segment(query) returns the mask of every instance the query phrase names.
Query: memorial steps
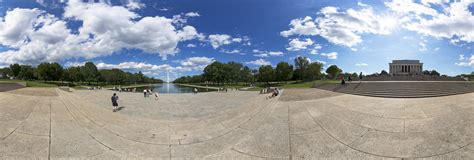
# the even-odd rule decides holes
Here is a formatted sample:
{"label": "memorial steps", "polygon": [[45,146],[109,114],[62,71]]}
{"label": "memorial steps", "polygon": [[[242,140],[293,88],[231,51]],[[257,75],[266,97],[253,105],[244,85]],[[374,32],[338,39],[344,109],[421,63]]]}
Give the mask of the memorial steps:
{"label": "memorial steps", "polygon": [[361,83],[357,82],[353,82],[345,85],[335,84],[323,84],[314,87],[321,89],[342,93],[365,96],[377,97],[394,98],[413,98],[436,97],[463,94],[467,93],[474,92],[474,84],[467,82],[363,82]]}

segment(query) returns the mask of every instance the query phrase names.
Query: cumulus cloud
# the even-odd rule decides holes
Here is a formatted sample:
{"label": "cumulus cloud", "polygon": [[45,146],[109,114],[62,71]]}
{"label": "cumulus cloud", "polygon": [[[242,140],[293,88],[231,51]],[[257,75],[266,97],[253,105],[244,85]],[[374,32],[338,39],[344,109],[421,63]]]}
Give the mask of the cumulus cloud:
{"label": "cumulus cloud", "polygon": [[269,54],[267,55],[274,56],[281,56],[285,53],[278,51],[271,51],[267,53]]}
{"label": "cumulus cloud", "polygon": [[[179,42],[198,38],[200,35],[194,27],[187,25],[177,28],[173,23],[173,19],[158,16],[150,17],[143,17],[123,6],[112,6],[105,3],[86,3],[76,0],[70,0],[65,8],[64,16],[65,20],[56,17],[38,9],[22,9],[18,8],[8,11],[3,19],[0,19],[0,44],[8,47],[12,49],[0,53],[0,63],[6,64],[13,63],[19,63],[36,64],[40,62],[51,61],[57,61],[72,58],[93,58],[103,56],[110,55],[123,49],[139,49],[151,54],[157,54],[164,59],[168,56],[173,55],[178,51],[177,46]],[[82,22],[82,26],[76,32],[68,28],[66,20],[74,20]]]}
{"label": "cumulus cloud", "polygon": [[182,69],[187,70],[197,70],[201,71],[202,70],[208,65],[214,62],[215,60],[214,58],[204,57],[191,57],[184,60],[180,61],[181,67]]}
{"label": "cumulus cloud", "polygon": [[340,11],[335,7],[329,6],[321,9],[316,18],[314,19],[308,16],[301,19],[295,19],[290,22],[291,29],[281,32],[280,34],[285,37],[296,35],[313,36],[318,35],[324,38],[333,44],[351,47],[356,45],[362,42],[360,34],[366,33],[377,34],[390,34],[393,29],[397,26],[397,18],[391,15],[380,15],[375,13],[371,7],[365,7],[359,10],[349,9],[345,11]]}
{"label": "cumulus cloud", "polygon": [[264,53],[259,53],[261,54],[256,54],[253,56],[260,57],[269,57],[268,54]]}
{"label": "cumulus cloud", "polygon": [[314,44],[313,47],[313,49],[311,49],[310,54],[315,55],[317,55],[320,49],[322,49],[322,46],[319,44]]}
{"label": "cumulus cloud", "polygon": [[461,55],[463,54],[459,55],[459,62],[456,62],[455,65],[460,66],[461,66],[470,67],[468,66],[474,67],[474,55],[472,55],[469,57],[465,57],[465,55]]}
{"label": "cumulus cloud", "polygon": [[284,31],[283,30],[280,34],[284,37],[288,37],[292,35],[316,35],[320,34],[320,31],[311,17],[307,16],[303,18],[300,18],[291,20],[290,25],[291,26],[290,30]]}
{"label": "cumulus cloud", "polygon": [[228,45],[232,43],[238,43],[242,42],[243,39],[241,38],[233,38],[232,36],[225,34],[211,34],[213,35],[209,35],[208,38],[211,45],[214,49],[216,49],[224,45]]}
{"label": "cumulus cloud", "polygon": [[189,48],[193,48],[198,47],[194,44],[188,44],[187,47]]}
{"label": "cumulus cloud", "polygon": [[355,66],[360,67],[364,67],[369,65],[366,63],[356,63]]}
{"label": "cumulus cloud", "polygon": [[219,51],[224,53],[231,54],[244,54],[240,52],[242,51],[238,49],[229,50],[223,49],[222,49]]}
{"label": "cumulus cloud", "polygon": [[246,62],[246,64],[254,65],[258,66],[265,65],[271,65],[271,64],[270,62],[263,59],[257,59],[257,60]]}
{"label": "cumulus cloud", "polygon": [[185,16],[190,17],[198,17],[201,15],[199,13],[195,12],[189,12],[185,14]]}
{"label": "cumulus cloud", "polygon": [[329,59],[337,59],[337,57],[338,53],[336,52],[332,52],[328,53],[322,53],[321,56],[324,56],[328,58]]}
{"label": "cumulus cloud", "polygon": [[254,54],[254,56],[259,57],[263,57],[278,56],[283,56],[284,54],[283,52],[279,51],[266,51],[255,49],[253,49],[252,52],[257,53],[259,54]]}
{"label": "cumulus cloud", "polygon": [[314,42],[311,39],[307,38],[305,40],[301,40],[297,38],[290,40],[288,47],[286,49],[289,51],[295,51],[306,50],[308,46],[313,45]]}
{"label": "cumulus cloud", "polygon": [[[445,38],[452,39],[452,42],[474,42],[474,16],[470,10],[469,12],[469,6],[473,5],[474,1],[470,0],[458,1],[451,3],[444,1],[427,0],[420,3],[409,1],[396,0],[391,2],[386,2],[386,5],[393,11],[403,14],[404,18],[408,20],[404,27],[405,28],[416,32],[420,34],[432,36],[438,38]],[[442,11],[438,11],[432,8],[432,4],[437,5]]]}

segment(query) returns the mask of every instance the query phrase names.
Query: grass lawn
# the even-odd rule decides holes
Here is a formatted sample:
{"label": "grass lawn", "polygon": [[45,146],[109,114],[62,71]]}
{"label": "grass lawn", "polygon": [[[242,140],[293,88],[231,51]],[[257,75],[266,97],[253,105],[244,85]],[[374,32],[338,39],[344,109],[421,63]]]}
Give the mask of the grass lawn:
{"label": "grass lawn", "polygon": [[285,84],[280,84],[282,85],[277,87],[281,88],[310,88],[316,85],[326,83],[341,83],[337,80],[314,80],[316,81],[301,82],[297,82]]}

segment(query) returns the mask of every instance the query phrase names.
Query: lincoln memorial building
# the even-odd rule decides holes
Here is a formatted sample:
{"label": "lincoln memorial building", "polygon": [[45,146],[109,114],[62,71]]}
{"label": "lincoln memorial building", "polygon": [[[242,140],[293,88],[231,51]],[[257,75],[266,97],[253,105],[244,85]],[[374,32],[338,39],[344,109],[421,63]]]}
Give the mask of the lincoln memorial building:
{"label": "lincoln memorial building", "polygon": [[421,62],[418,60],[393,60],[391,64],[390,62],[389,65],[390,74],[395,76],[396,75],[421,75],[423,67],[423,63],[419,63]]}

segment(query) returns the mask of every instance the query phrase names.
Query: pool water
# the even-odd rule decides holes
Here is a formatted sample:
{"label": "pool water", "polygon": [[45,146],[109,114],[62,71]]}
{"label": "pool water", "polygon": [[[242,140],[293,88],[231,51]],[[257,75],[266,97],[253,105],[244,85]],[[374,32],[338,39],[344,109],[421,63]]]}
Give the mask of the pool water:
{"label": "pool water", "polygon": [[[153,89],[153,91],[157,91],[160,93],[192,93],[193,91],[193,87],[183,86],[178,85],[171,83],[163,83],[161,84],[155,84],[150,87],[137,87],[137,92],[143,92],[144,89]],[[215,91],[217,90],[209,89],[198,88],[198,92],[206,92]]]}

